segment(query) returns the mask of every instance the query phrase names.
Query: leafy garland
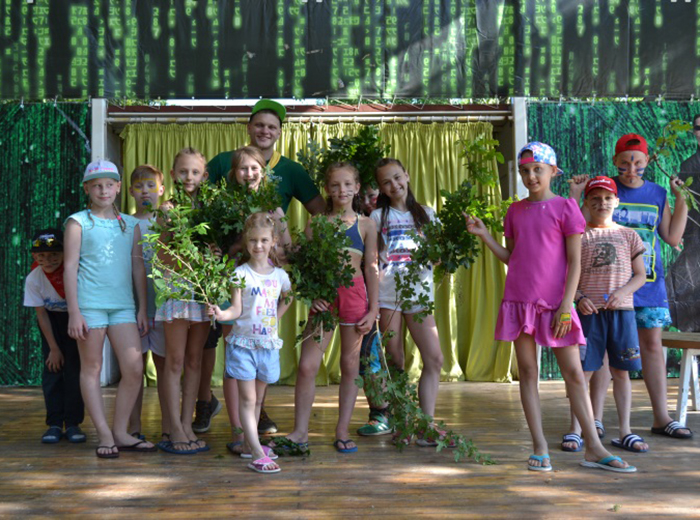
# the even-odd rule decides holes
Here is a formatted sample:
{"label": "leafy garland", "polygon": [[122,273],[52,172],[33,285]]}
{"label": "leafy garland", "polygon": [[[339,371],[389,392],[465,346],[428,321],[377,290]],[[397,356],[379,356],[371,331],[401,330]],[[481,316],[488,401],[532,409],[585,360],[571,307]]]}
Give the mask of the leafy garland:
{"label": "leafy garland", "polygon": [[389,155],[390,147],[381,143],[377,125],[368,125],[363,127],[356,136],[345,136],[341,138],[329,138],[329,148],[323,148],[313,141],[309,141],[307,149],[298,152],[297,157],[299,162],[307,171],[318,188],[322,189],[325,185],[325,172],[330,165],[336,162],[346,161],[351,163],[360,171],[361,185],[366,186],[376,187],[375,172],[375,165],[381,159]]}
{"label": "leafy garland", "polygon": [[[167,211],[157,210],[158,220],[153,226],[153,233],[146,234],[142,241],[153,249],[152,271],[149,276],[153,279],[156,292],[156,306],[161,306],[169,299],[192,301],[207,304],[219,304],[230,299],[231,289],[244,287],[244,281],[231,278],[236,262],[225,255],[220,259],[212,251],[208,244],[210,228],[206,222],[197,222],[199,210],[192,207],[191,200],[178,184],[173,197],[173,207]],[[172,258],[173,266],[165,262],[162,257]],[[162,239],[169,234],[169,239]]]}
{"label": "leafy garland", "polygon": [[[388,364],[383,352],[387,342],[395,333],[391,331],[384,334],[381,340],[383,348],[379,349],[382,364],[385,372],[377,377],[378,373],[370,377],[371,371],[367,366],[364,380],[361,376],[356,379],[356,384],[363,389],[371,402],[388,403],[391,414],[388,419],[390,427],[394,428],[395,447],[401,452],[415,436],[433,440],[437,443],[436,449],[437,453],[446,448],[453,449],[455,463],[466,457],[485,465],[497,464],[488,454],[482,454],[472,440],[447,428],[443,421],[434,422],[433,418],[420,409],[417,385],[411,382],[407,372],[398,370],[393,366]],[[369,366],[371,360],[364,360]]]}
{"label": "leafy garland", "polygon": [[460,156],[466,160],[467,179],[454,192],[440,191],[445,202],[433,221],[421,227],[420,233],[412,232],[417,247],[412,254],[412,261],[406,265],[405,269],[396,273],[397,302],[401,302],[404,311],[418,304],[424,309],[413,316],[419,321],[434,311],[434,303],[428,293],[429,284],[419,281],[423,270],[435,264],[435,276],[439,279],[456,272],[460,267],[469,268],[480,254],[481,246],[476,236],[467,232],[464,219],[464,214],[475,216],[483,220],[487,227],[498,232],[504,231],[502,218],[513,199],[498,202],[494,196],[488,193],[488,189],[495,187],[498,181],[490,166],[495,159],[499,164],[504,162],[503,155],[496,150],[497,140],[482,138],[471,142],[461,141],[462,149]]}
{"label": "leafy garland", "polygon": [[[290,267],[289,273],[294,297],[310,306],[313,300],[320,299],[332,302],[337,298],[338,287],[351,286],[353,275],[352,270],[348,268],[351,258],[347,249],[352,243],[345,233],[345,227],[340,218],[328,219],[326,215],[316,215],[310,220],[311,238],[307,237],[305,233],[298,230],[293,231],[293,241],[295,246],[288,256]],[[337,309],[315,313],[311,318],[312,329],[320,335],[335,328],[338,324]],[[303,327],[306,322],[302,321],[298,324]],[[300,334],[296,341],[303,339]]]}

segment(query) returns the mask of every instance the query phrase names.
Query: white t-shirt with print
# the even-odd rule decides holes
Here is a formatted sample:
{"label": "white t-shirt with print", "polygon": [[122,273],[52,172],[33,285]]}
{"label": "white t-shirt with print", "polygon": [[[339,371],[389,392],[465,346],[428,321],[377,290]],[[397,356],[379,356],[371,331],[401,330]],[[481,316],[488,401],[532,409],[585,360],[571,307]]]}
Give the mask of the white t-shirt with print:
{"label": "white t-shirt with print", "polygon": [[36,267],[27,277],[25,281],[24,306],[29,307],[45,307],[47,311],[67,312],[67,304],[65,299],[60,296],[46,276],[41,267]]}
{"label": "white t-shirt with print", "polygon": [[282,349],[283,342],[278,335],[277,305],[281,294],[291,289],[291,284],[287,273],[282,269],[275,267],[271,273],[267,274],[257,273],[246,263],[235,269],[235,276],[245,281],[245,288],[241,290],[242,304],[242,312],[239,318],[234,322],[231,334],[227,338],[228,343],[240,348],[257,349]]}

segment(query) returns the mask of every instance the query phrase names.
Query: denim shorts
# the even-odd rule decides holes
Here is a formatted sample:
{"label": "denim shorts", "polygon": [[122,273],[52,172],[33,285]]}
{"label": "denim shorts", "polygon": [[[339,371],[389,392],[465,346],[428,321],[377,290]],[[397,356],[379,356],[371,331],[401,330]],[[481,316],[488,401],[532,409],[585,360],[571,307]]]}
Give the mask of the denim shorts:
{"label": "denim shorts", "polygon": [[86,322],[89,329],[104,328],[109,326],[132,323],[136,323],[136,313],[135,309],[85,309],[81,308],[80,311]]}
{"label": "denim shorts", "polygon": [[244,381],[258,380],[268,384],[276,383],[279,379],[280,375],[280,370],[279,351],[275,349],[252,349],[237,347],[227,343],[225,363],[226,368],[225,373],[226,377]]}
{"label": "denim shorts", "polygon": [[670,314],[669,309],[664,307],[635,307],[636,321],[637,327],[642,329],[663,328],[672,324],[672,320]]}
{"label": "denim shorts", "polygon": [[618,370],[629,371],[641,370],[641,359],[638,335],[635,320],[635,311],[629,310],[599,310],[598,314],[584,315],[579,315],[583,332],[586,338],[586,348],[585,357],[582,361],[584,372],[594,372],[602,367],[605,353],[607,350],[610,366]]}

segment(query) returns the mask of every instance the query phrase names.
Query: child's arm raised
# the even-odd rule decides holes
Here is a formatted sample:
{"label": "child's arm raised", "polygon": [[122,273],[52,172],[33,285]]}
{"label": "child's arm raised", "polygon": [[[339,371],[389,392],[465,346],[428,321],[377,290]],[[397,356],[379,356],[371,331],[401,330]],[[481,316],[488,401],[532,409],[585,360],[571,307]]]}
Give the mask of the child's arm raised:
{"label": "child's arm raised", "polygon": [[145,267],[142,248],[140,227],[137,224],[134,229],[134,240],[132,248],[132,274],[134,286],[138,303],[137,324],[141,337],[144,337],[148,332],[147,301],[147,284]]}
{"label": "child's arm raised", "polygon": [[581,270],[581,250],[582,234],[576,234],[566,236],[567,272],[567,276],[563,298],[559,308],[555,314],[552,321],[551,326],[554,330],[554,334],[556,338],[562,338],[570,331],[572,322],[571,317],[574,296],[578,286]]}
{"label": "child's arm raised", "polygon": [[670,181],[671,190],[675,197],[675,208],[672,214],[668,200],[666,201],[661,223],[658,230],[660,236],[666,243],[672,247],[677,247],[681,242],[686,226],[688,214],[688,207],[684,197],[681,193],[680,187],[683,183],[679,178],[674,176]]}
{"label": "child's arm raised", "polygon": [[61,370],[64,362],[64,357],[54,336],[48,313],[45,307],[35,307],[39,327],[45,338],[50,351],[46,361],[46,364],[50,372],[57,372]]}
{"label": "child's arm raised", "polygon": [[587,183],[589,179],[588,175],[583,174],[574,176],[568,181],[569,185],[569,198],[575,199],[577,205],[581,206],[581,211],[586,221],[590,221],[590,213],[588,209],[585,205],[581,205],[581,196],[585,189]]}
{"label": "child's arm raised", "polygon": [[506,238],[506,248],[499,244],[489,232],[482,220],[477,217],[469,216],[463,213],[466,223],[467,231],[479,237],[496,256],[500,260],[507,265],[513,248],[513,242],[511,238]]}
{"label": "child's arm raised", "polygon": [[77,276],[79,261],[82,238],[82,228],[80,224],[73,219],[69,219],[66,225],[64,237],[64,285],[65,289],[67,306],[69,314],[69,321],[68,332],[71,337],[77,340],[85,340],[89,330],[85,320],[81,313],[78,305],[77,286]]}
{"label": "child's arm raised", "polygon": [[364,258],[364,275],[369,302],[368,313],[357,323],[356,328],[363,335],[367,333],[371,330],[379,312],[378,307],[378,268],[377,233],[376,224],[371,218],[360,216],[360,225],[362,232],[365,245]]}
{"label": "child's arm raised", "polygon": [[630,295],[642,287],[646,282],[646,271],[642,254],[641,253],[632,260],[633,275],[627,284],[612,292],[607,301],[603,309],[615,309],[621,306],[623,301]]}
{"label": "child's arm raised", "polygon": [[242,312],[242,294],[240,289],[233,289],[231,295],[231,306],[225,310],[221,310],[218,305],[208,305],[207,311],[209,316],[214,316],[219,321],[229,321],[238,319]]}

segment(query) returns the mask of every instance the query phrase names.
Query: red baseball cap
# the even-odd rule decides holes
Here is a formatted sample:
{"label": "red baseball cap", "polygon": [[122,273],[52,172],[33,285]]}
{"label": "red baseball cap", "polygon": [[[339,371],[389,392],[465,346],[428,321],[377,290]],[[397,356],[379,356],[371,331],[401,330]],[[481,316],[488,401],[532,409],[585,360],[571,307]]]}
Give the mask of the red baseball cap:
{"label": "red baseball cap", "polygon": [[646,140],[641,135],[635,134],[627,134],[618,139],[615,148],[615,155],[627,151],[638,151],[642,152],[646,155],[648,155],[648,146]]}
{"label": "red baseball cap", "polygon": [[616,184],[614,180],[608,177],[604,176],[597,176],[589,180],[585,188],[585,193],[584,195],[586,198],[590,191],[597,189],[603,189],[607,190],[611,192],[617,196],[618,192]]}

